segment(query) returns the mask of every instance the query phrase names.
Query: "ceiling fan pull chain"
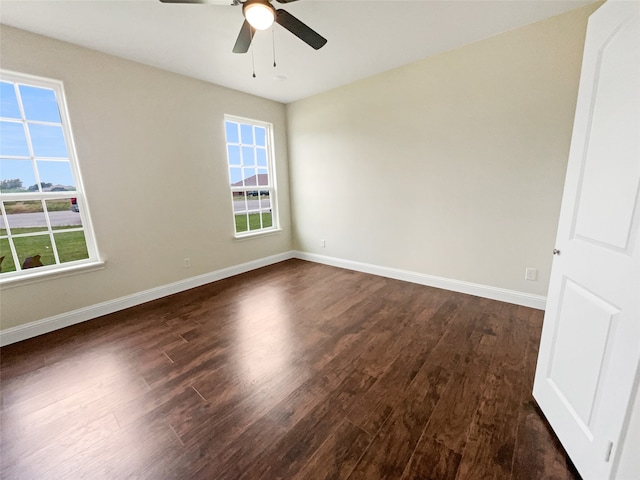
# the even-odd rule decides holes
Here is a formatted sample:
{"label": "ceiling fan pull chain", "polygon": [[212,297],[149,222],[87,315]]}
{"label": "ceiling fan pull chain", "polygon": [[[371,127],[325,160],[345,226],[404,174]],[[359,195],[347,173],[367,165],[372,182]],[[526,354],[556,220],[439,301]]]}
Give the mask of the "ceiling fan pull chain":
{"label": "ceiling fan pull chain", "polygon": [[[253,78],[256,78],[255,68],[254,49],[255,48],[251,48],[252,64],[252,74]],[[254,30],[252,29],[250,29],[250,36],[251,40],[250,47],[254,36]]]}
{"label": "ceiling fan pull chain", "polygon": [[272,26],[272,37],[273,55],[273,66],[275,69],[276,65],[276,61],[275,42],[275,30]]}
{"label": "ceiling fan pull chain", "polygon": [[252,60],[252,64],[253,78],[256,78],[255,68],[254,51],[253,51],[254,49],[252,47],[251,52]]}

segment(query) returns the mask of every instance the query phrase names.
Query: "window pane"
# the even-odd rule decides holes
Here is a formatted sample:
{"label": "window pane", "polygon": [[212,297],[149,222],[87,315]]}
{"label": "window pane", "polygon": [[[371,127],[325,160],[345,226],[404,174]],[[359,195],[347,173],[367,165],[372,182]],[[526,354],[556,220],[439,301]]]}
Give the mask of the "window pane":
{"label": "window pane", "polygon": [[0,124],[0,155],[17,156],[24,156],[28,157],[30,155],[25,133],[22,123],[9,122],[3,121]]}
{"label": "window pane", "polygon": [[236,233],[246,232],[248,229],[248,223],[247,214],[234,214],[235,222]]}
{"label": "window pane", "polygon": [[56,264],[49,234],[24,237],[18,237],[13,239],[20,264],[22,268],[34,268],[38,266]]}
{"label": "window pane", "polygon": [[28,124],[33,148],[35,156],[46,157],[58,157],[65,158],[68,156],[62,127],[36,124]]}
{"label": "window pane", "polygon": [[60,262],[63,263],[90,258],[89,257],[85,237],[83,231],[76,231],[72,232],[55,233],[54,236]]}
{"label": "window pane", "polygon": [[260,191],[260,202],[259,207],[262,211],[271,209],[271,205],[269,191]]}
{"label": "window pane", "polygon": [[253,127],[250,125],[244,124],[240,124],[241,136],[241,143],[246,144],[253,144]]}
{"label": "window pane", "polygon": [[268,174],[266,169],[258,169],[258,185],[265,186],[269,185],[268,178]]}
{"label": "window pane", "polygon": [[245,192],[233,192],[233,208],[234,214],[246,212],[247,208],[247,200]]}
{"label": "window pane", "polygon": [[47,231],[47,224],[42,202],[38,201],[26,201],[4,202],[8,225],[13,235],[20,234]]}
{"label": "window pane", "polygon": [[256,172],[255,168],[245,168],[244,171],[244,185],[247,186],[256,186]]}
{"label": "window pane", "polygon": [[255,144],[259,146],[266,146],[266,129],[263,127],[255,127]]}
{"label": "window pane", "polygon": [[8,239],[4,238],[5,239],[0,239],[0,257],[4,257],[0,262],[0,273],[12,272],[16,270],[15,264],[12,255],[10,248]]}
{"label": "window pane", "polygon": [[248,165],[250,166],[255,165],[255,158],[254,151],[253,147],[242,147],[242,160],[244,165]]}
{"label": "window pane", "polygon": [[267,160],[266,149],[260,148],[256,148],[256,154],[257,162],[258,166],[262,166],[266,167],[267,165]]}
{"label": "window pane", "polygon": [[228,143],[239,143],[238,123],[227,121],[226,120],[225,125],[226,139]]}
{"label": "window pane", "polygon": [[0,116],[10,118],[20,119],[21,117],[20,111],[15,92],[14,86],[12,83],[4,82],[0,82]]}
{"label": "window pane", "polygon": [[32,86],[20,85],[19,88],[25,114],[26,120],[33,120],[60,123],[61,121],[56,98],[54,90],[42,88]]}
{"label": "window pane", "polygon": [[240,147],[235,145],[229,145],[228,148],[228,160],[230,165],[240,165],[241,163],[240,152]]}
{"label": "window pane", "polygon": [[230,182],[232,186],[242,186],[242,169],[240,168],[230,168]]}
{"label": "window pane", "polygon": [[46,161],[37,161],[37,165],[38,171],[42,185],[44,191],[75,191],[75,185],[70,162],[64,161]]}
{"label": "window pane", "polygon": [[46,200],[46,205],[51,225],[53,230],[56,230],[82,227],[82,223],[81,216],[72,207],[73,203],[71,198],[63,198],[65,199]]}
{"label": "window pane", "polygon": [[258,230],[262,228],[261,219],[261,214],[259,213],[250,213],[248,216],[249,225],[249,229],[250,231],[254,230]]}
{"label": "window pane", "polygon": [[267,213],[262,213],[262,220],[263,228],[272,227],[272,216],[271,212],[265,212]]}
{"label": "window pane", "polygon": [[1,193],[22,192],[29,190],[34,191],[38,191],[35,174],[33,168],[33,164],[31,160],[0,159],[0,189]]}

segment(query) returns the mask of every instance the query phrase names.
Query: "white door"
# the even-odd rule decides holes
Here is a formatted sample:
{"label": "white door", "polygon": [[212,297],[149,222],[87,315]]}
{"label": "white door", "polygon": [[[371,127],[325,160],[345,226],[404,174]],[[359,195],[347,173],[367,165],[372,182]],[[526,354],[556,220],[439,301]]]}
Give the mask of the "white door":
{"label": "white door", "polygon": [[554,258],[533,394],[540,407],[584,480],[603,480],[611,478],[640,360],[640,82],[640,1],[609,0],[590,17],[587,34],[576,113],[556,246],[559,251]]}

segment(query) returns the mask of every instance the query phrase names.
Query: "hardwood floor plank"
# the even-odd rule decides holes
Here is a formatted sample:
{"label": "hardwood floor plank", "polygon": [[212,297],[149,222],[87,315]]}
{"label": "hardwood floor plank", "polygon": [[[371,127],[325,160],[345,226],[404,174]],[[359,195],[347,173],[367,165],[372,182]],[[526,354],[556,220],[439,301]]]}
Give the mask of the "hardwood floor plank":
{"label": "hardwood floor plank", "polygon": [[113,412],[116,406],[138,398],[149,390],[141,378],[125,378],[118,376],[107,379],[101,383],[34,411],[28,402],[19,404],[9,409],[0,411],[0,423],[3,433],[0,437],[0,452],[7,453],[11,447],[8,445],[13,442],[19,445],[24,455],[34,448],[32,437],[38,442],[43,436],[42,430],[57,431],[61,429],[60,425],[82,425],[87,419],[104,417]]}
{"label": "hardwood floor plank", "polygon": [[342,480],[348,478],[352,471],[371,441],[371,435],[353,424],[346,418],[335,432],[329,435],[327,439],[299,472],[290,479],[295,480],[306,480],[310,479],[319,480]]}
{"label": "hardwood floor plank", "polygon": [[426,363],[415,377],[407,390],[402,393],[404,397],[384,424],[379,430],[352,473],[348,478],[352,480],[361,479],[396,479],[401,477],[408,462],[420,438],[423,431],[451,378],[451,374],[437,365]]}
{"label": "hardwood floor plank", "polygon": [[542,478],[553,480],[565,480],[577,478],[570,473],[565,454],[553,433],[542,418],[535,405],[531,402],[524,407],[520,417],[517,443],[515,449],[511,478],[515,480],[532,480]]}
{"label": "hardwood floor plank", "polygon": [[[285,429],[266,416],[261,416],[236,438],[231,441],[227,438],[215,438],[203,439],[195,443],[198,454],[198,460],[189,462],[191,466],[198,466],[197,470],[191,478],[206,480],[210,479],[225,480],[231,480],[239,478],[261,455],[265,450],[271,446],[274,439],[279,438],[285,433]],[[188,445],[191,450],[193,443]]]}
{"label": "hardwood floor plank", "polygon": [[[430,437],[425,435],[420,440],[402,476],[402,480],[454,480],[457,474],[460,461],[461,455],[447,448]],[[484,477],[475,477],[479,479]]]}
{"label": "hardwood floor plank", "polygon": [[348,418],[356,425],[373,436],[392,412],[394,407],[400,400],[398,393],[406,390],[424,364],[430,352],[420,345],[410,341],[402,353],[398,354],[387,370],[362,397],[354,406],[348,414]]}
{"label": "hardwood floor plank", "polygon": [[[374,379],[365,373],[355,369],[331,392],[326,401],[320,403],[285,433],[277,443],[267,450],[238,478],[245,479],[255,479],[290,478],[302,469],[329,436],[334,433],[355,401],[373,384]],[[283,407],[287,409],[285,398]],[[275,410],[281,410],[277,406]],[[270,412],[270,419],[273,412]]]}
{"label": "hardwood floor plank", "polygon": [[[207,447],[207,449],[216,448],[224,448],[225,443],[232,443],[247,430],[253,423],[257,421],[271,409],[277,405],[302,383],[309,378],[309,373],[305,367],[290,370],[245,397],[233,397],[217,403],[212,407],[210,416],[201,423],[182,435],[181,440],[188,445],[215,442],[216,447]],[[200,392],[200,387],[196,384],[196,389]],[[212,403],[208,397],[208,404]]]}
{"label": "hardwood floor plank", "polygon": [[516,370],[499,373],[490,373],[486,380],[487,384],[478,407],[475,417],[472,421],[460,464],[457,479],[462,480],[470,480],[478,478],[490,478],[498,480],[510,478],[515,443],[517,431],[520,385],[519,380],[521,373]]}
{"label": "hardwood floor plank", "polygon": [[[478,315],[482,312],[485,307],[482,299],[466,304],[470,300],[464,296],[445,301],[434,314],[433,321],[447,326],[431,350],[431,356],[444,368],[451,372],[463,372],[470,360],[470,355],[482,336],[477,327],[476,323]],[[432,319],[426,319],[430,324]]]}
{"label": "hardwood floor plank", "polygon": [[210,405],[191,387],[178,392],[166,389],[162,394],[156,390],[147,392],[129,402],[125,408],[115,407],[114,413],[120,425],[125,426],[145,418],[148,422],[156,419],[163,421],[179,436],[190,430],[210,416]]}
{"label": "hardwood floor plank", "polygon": [[493,337],[478,333],[469,337],[470,344],[469,349],[476,354],[465,368],[464,373],[460,372],[453,373],[450,383],[442,394],[442,400],[438,405],[424,433],[457,453],[462,453],[467,442],[472,420],[479,404],[488,373],[488,366],[491,361]]}
{"label": "hardwood floor plank", "polygon": [[374,297],[371,302],[362,302],[351,306],[344,314],[340,321],[340,326],[332,331],[330,338],[308,353],[308,357],[312,367],[317,370],[321,370],[328,362],[341,358],[345,365],[355,361],[370,341],[368,336],[370,332],[377,333],[378,329],[382,330],[383,325],[387,323],[384,316],[379,314],[384,308],[384,299]]}
{"label": "hardwood floor plank", "polygon": [[77,453],[91,447],[113,433],[119,431],[120,428],[113,414],[109,414],[96,418],[88,418],[80,423],[70,422],[63,418],[51,423],[44,428],[39,428],[34,432],[29,432],[28,437],[3,446],[2,455],[2,478],[20,478],[22,465],[47,465],[52,468],[69,461],[73,460]]}
{"label": "hardwood floor plank", "polygon": [[484,332],[494,333],[493,353],[485,383],[481,390],[480,402],[471,423],[458,474],[459,479],[487,478],[510,479],[514,447],[518,426],[518,415],[525,381],[521,371],[526,358],[528,331],[528,323],[518,322],[515,316],[518,307],[503,304],[479,317],[481,327]]}
{"label": "hardwood floor plank", "polygon": [[[184,473],[190,470],[189,464],[181,464],[182,473],[171,468],[175,465],[172,461],[181,451],[182,446],[179,440],[167,425],[159,421],[150,422],[143,420],[126,427],[81,450],[75,451],[74,455],[50,469],[40,476],[22,478],[61,480],[76,479],[122,479],[126,478],[153,479],[180,479]],[[40,465],[44,466],[52,462],[43,461]]]}
{"label": "hardwood floor plank", "polygon": [[33,412],[71,396],[81,393],[115,377],[128,378],[131,369],[125,364],[121,364],[109,355],[93,355],[87,356],[72,357],[52,365],[43,367],[29,373],[15,377],[10,377],[6,375],[2,377],[2,409],[7,410],[19,405],[22,413]]}

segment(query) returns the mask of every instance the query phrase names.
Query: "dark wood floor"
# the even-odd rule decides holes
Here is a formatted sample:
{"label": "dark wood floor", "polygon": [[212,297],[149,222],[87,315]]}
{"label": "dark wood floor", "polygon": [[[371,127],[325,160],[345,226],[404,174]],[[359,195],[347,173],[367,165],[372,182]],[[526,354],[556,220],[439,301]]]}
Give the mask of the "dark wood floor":
{"label": "dark wood floor", "polygon": [[543,312],[508,304],[296,260],[291,260],[3,348],[1,355],[1,479],[13,479],[339,479],[579,479],[539,412],[530,396]]}

